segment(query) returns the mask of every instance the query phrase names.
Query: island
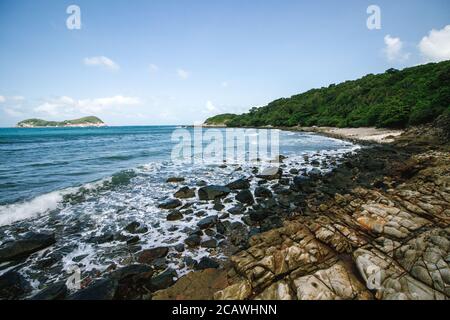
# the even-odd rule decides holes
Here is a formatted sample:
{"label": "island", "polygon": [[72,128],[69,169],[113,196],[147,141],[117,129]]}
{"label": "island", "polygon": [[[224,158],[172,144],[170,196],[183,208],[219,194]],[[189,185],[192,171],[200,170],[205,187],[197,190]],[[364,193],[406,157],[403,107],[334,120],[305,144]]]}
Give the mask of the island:
{"label": "island", "polygon": [[48,121],[40,119],[29,119],[19,122],[15,127],[24,128],[50,127],[103,127],[107,125],[101,120],[97,117],[93,116],[89,116],[77,119],[60,121]]}

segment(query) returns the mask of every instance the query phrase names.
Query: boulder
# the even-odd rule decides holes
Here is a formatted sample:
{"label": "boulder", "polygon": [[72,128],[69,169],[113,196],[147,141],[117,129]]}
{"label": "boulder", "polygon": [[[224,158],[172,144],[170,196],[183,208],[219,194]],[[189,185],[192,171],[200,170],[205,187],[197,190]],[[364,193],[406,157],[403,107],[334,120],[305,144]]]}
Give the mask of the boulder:
{"label": "boulder", "polygon": [[26,257],[33,253],[41,250],[45,248],[50,246],[56,242],[54,234],[42,234],[30,232],[22,239],[7,243],[0,247],[0,263]]}
{"label": "boulder", "polygon": [[165,209],[174,209],[178,207],[182,206],[182,202],[180,200],[176,199],[170,199],[158,205],[158,208]]}
{"label": "boulder", "polygon": [[118,287],[118,281],[109,277],[108,279],[102,279],[96,281],[85,289],[80,290],[68,297],[69,300],[111,300],[114,298],[116,291]]}
{"label": "boulder", "polygon": [[175,221],[183,219],[183,214],[179,211],[177,210],[175,210],[171,212],[166,216],[167,221]]}
{"label": "boulder", "polygon": [[5,300],[14,300],[18,299],[22,297],[26,294],[31,291],[31,287],[22,275],[15,271],[9,271],[0,276],[0,299]]}
{"label": "boulder", "polygon": [[208,257],[202,257],[195,267],[196,270],[215,269],[219,268],[220,264],[216,261]]}
{"label": "boulder", "polygon": [[148,230],[148,228],[144,226],[141,226],[141,224],[139,222],[133,221],[124,228],[124,230],[128,232],[133,234],[137,234],[146,233]]}
{"label": "boulder", "polygon": [[256,198],[272,198],[273,196],[273,195],[270,189],[263,187],[260,186],[256,188],[254,193]]}
{"label": "boulder", "polygon": [[199,199],[204,201],[213,200],[217,198],[221,198],[227,196],[231,191],[228,187],[213,185],[209,186],[206,186],[199,189],[198,192]]}
{"label": "boulder", "polygon": [[231,208],[227,210],[230,214],[234,215],[238,215],[243,214],[245,210],[243,206],[240,204],[238,204],[236,205]]}
{"label": "boulder", "polygon": [[184,243],[189,247],[196,247],[200,245],[201,241],[201,236],[200,236],[196,234],[193,234],[184,240]]}
{"label": "boulder", "polygon": [[245,179],[239,179],[237,180],[232,182],[225,186],[232,190],[240,190],[249,189],[250,187],[250,183]]}
{"label": "boulder", "polygon": [[140,263],[147,264],[152,264],[153,261],[159,258],[161,258],[165,257],[168,253],[169,249],[166,247],[157,247],[155,248],[149,249],[141,251],[138,255],[137,261]]}
{"label": "boulder", "polygon": [[182,199],[186,199],[195,197],[195,190],[193,187],[192,189],[186,186],[187,187],[183,187],[177,191],[174,195],[175,198]]}
{"label": "boulder", "polygon": [[209,216],[201,220],[197,223],[197,226],[201,229],[205,229],[210,228],[215,226],[219,220],[217,215],[213,215],[215,216]]}
{"label": "boulder", "polygon": [[152,291],[162,290],[167,288],[171,286],[175,283],[175,279],[179,276],[175,270],[169,268],[163,272],[151,278],[151,286],[150,286]]}
{"label": "boulder", "polygon": [[236,196],[236,200],[244,204],[246,204],[250,205],[254,203],[254,200],[253,195],[250,190],[241,190]]}
{"label": "boulder", "polygon": [[68,292],[67,286],[66,286],[65,282],[59,282],[50,285],[32,297],[31,300],[64,300]]}
{"label": "boulder", "polygon": [[265,169],[256,177],[258,178],[266,180],[275,180],[281,178],[282,172],[281,168],[277,167],[270,167]]}
{"label": "boulder", "polygon": [[185,181],[185,178],[181,177],[170,177],[165,181],[168,183],[180,183]]}
{"label": "boulder", "polygon": [[207,240],[201,243],[201,247],[208,248],[216,248],[217,246],[217,240],[213,239],[209,239],[211,240]]}

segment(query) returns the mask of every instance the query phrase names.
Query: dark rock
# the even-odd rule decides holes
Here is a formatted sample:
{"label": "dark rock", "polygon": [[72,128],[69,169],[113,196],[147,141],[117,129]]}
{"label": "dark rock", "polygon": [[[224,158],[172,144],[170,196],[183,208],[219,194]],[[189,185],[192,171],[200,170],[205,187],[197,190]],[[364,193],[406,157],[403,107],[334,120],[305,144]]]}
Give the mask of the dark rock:
{"label": "dark rock", "polygon": [[319,169],[315,168],[311,169],[308,173],[309,176],[314,177],[319,177],[321,175],[321,171]]}
{"label": "dark rock", "polygon": [[233,208],[228,209],[228,212],[233,215],[239,215],[243,214],[245,210],[243,206],[240,204],[236,204],[238,205],[231,207]]}
{"label": "dark rock", "polygon": [[242,203],[251,205],[252,204],[254,203],[254,199],[252,194],[250,190],[241,190],[236,196],[236,200]]}
{"label": "dark rock", "polygon": [[156,291],[165,289],[169,287],[175,283],[175,280],[178,276],[176,271],[172,269],[169,268],[163,272],[151,278],[151,289],[152,291]]}
{"label": "dark rock", "polygon": [[228,187],[213,185],[211,186],[206,186],[199,189],[198,192],[199,199],[203,201],[212,200],[216,199],[217,198],[221,198],[227,196],[231,191]]}
{"label": "dark rock", "polygon": [[250,187],[250,183],[245,179],[239,179],[237,180],[232,182],[225,186],[232,190],[240,190],[249,189]]}
{"label": "dark rock", "polygon": [[259,210],[255,211],[253,210],[249,212],[249,217],[252,221],[257,222],[259,222],[265,219],[268,215],[267,211],[263,210]]}
{"label": "dark rock", "polygon": [[197,181],[196,185],[200,187],[206,186],[207,184],[207,182],[202,180],[198,181]]}
{"label": "dark rock", "polygon": [[185,250],[185,245],[183,244],[178,244],[174,247],[177,252],[184,252]]}
{"label": "dark rock", "polygon": [[89,238],[89,242],[92,242],[97,244],[101,244],[110,242],[114,241],[114,234],[111,232],[107,232],[99,236],[95,236],[90,239]]}
{"label": "dark rock", "polygon": [[115,271],[110,274],[110,279],[118,282],[118,286],[116,290],[114,295],[114,299],[119,300],[130,300],[141,299],[148,295],[148,291],[147,286],[149,286],[150,281],[153,274],[153,270],[150,266],[139,264],[134,264],[119,269]]}
{"label": "dark rock", "polygon": [[174,195],[177,198],[182,199],[186,199],[195,197],[195,190],[193,187],[192,189],[186,186],[187,187],[183,187],[177,191]]}
{"label": "dark rock", "polygon": [[15,271],[9,271],[0,276],[0,299],[5,300],[14,300],[18,299],[22,297],[26,294],[31,291],[31,287],[22,275]]}
{"label": "dark rock", "polygon": [[275,180],[280,178],[282,174],[282,170],[280,168],[276,167],[270,167],[265,169],[256,177],[267,180]]}
{"label": "dark rock", "polygon": [[114,298],[116,291],[118,287],[118,281],[109,277],[108,279],[102,279],[96,281],[85,289],[80,290],[68,297],[69,300],[111,300]]}
{"label": "dark rock", "polygon": [[148,228],[144,226],[141,226],[141,224],[139,222],[133,221],[124,228],[124,230],[130,233],[135,234],[139,234],[146,233],[148,230]]}
{"label": "dark rock", "polygon": [[31,254],[50,246],[56,242],[54,234],[41,234],[30,232],[22,239],[11,242],[5,244],[0,247],[0,263],[26,257]]}
{"label": "dark rock", "polygon": [[64,300],[68,292],[67,286],[66,286],[65,282],[59,282],[50,285],[29,299],[34,300]]}
{"label": "dark rock", "polygon": [[221,203],[219,198],[217,198],[214,200],[214,204],[213,209],[217,211],[221,211],[226,207]]}
{"label": "dark rock", "polygon": [[255,190],[255,197],[260,198],[272,198],[273,196],[273,195],[270,189],[263,187],[257,187]]}
{"label": "dark rock", "polygon": [[217,241],[214,239],[209,239],[211,240],[207,240],[201,243],[201,247],[208,248],[216,248],[217,246]]}
{"label": "dark rock", "polygon": [[141,251],[138,255],[137,261],[140,263],[147,264],[152,264],[152,262],[156,259],[165,257],[168,253],[169,250],[168,247],[158,247],[154,248]]}
{"label": "dark rock", "polygon": [[176,210],[175,210],[171,212],[166,216],[167,221],[175,221],[183,219],[184,216],[183,215],[180,211]]}
{"label": "dark rock", "polygon": [[210,216],[203,219],[198,222],[197,225],[200,229],[206,229],[215,226],[218,221],[218,216],[216,215],[212,216]]}
{"label": "dark rock", "polygon": [[152,268],[150,266],[143,264],[132,264],[134,265],[129,265],[121,268],[114,271],[110,274],[110,278],[114,279],[118,281],[122,281],[126,278],[137,275],[139,274],[152,272]]}
{"label": "dark rock", "polygon": [[208,257],[202,257],[195,267],[196,270],[215,269],[219,268],[220,264],[214,260]]}
{"label": "dark rock", "polygon": [[181,177],[172,177],[168,178],[166,182],[169,183],[180,183],[185,181],[185,178]]}
{"label": "dark rock", "polygon": [[228,213],[224,213],[218,218],[221,220],[226,219],[230,217],[230,214]]}
{"label": "dark rock", "polygon": [[200,245],[201,241],[201,237],[198,235],[195,234],[191,235],[183,241],[189,247],[196,247]]}
{"label": "dark rock", "polygon": [[133,244],[134,244],[140,241],[140,237],[138,236],[134,236],[130,238],[126,241],[128,245]]}
{"label": "dark rock", "polygon": [[300,170],[293,168],[289,170],[289,173],[295,175],[296,175],[300,172],[298,171]]}
{"label": "dark rock", "polygon": [[170,199],[158,205],[158,208],[165,209],[174,209],[178,207],[182,206],[182,202],[180,200],[176,199]]}

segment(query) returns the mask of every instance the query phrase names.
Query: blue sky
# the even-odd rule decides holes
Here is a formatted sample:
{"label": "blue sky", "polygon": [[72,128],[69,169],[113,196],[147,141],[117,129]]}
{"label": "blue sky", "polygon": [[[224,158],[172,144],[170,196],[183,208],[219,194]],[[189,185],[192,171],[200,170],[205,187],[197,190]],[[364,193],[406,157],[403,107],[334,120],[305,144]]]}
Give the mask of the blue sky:
{"label": "blue sky", "polygon": [[[87,0],[1,0],[0,8],[0,126],[12,126],[19,121],[31,117],[59,120],[95,114],[111,125],[192,124],[217,113],[246,111],[252,107],[264,105],[276,98],[290,96],[309,89],[360,77],[368,73],[379,73],[391,67],[402,68],[427,62],[450,59],[450,4],[449,0],[409,1],[353,0],[345,1],[229,0],[225,1],[181,0]],[[81,8],[81,30],[71,30],[66,27],[67,7],[74,4]],[[381,10],[381,30],[367,29],[367,6],[377,4]]]}

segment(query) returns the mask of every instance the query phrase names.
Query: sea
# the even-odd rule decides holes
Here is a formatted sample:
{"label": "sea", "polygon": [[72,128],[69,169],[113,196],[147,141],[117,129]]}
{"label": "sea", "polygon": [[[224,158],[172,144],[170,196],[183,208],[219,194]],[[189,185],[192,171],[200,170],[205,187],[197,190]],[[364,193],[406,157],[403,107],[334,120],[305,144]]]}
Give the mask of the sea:
{"label": "sea", "polygon": [[[168,210],[157,208],[160,203],[173,198],[173,194],[183,186],[196,187],[203,185],[223,185],[240,178],[252,178],[255,169],[273,166],[272,158],[263,160],[247,157],[230,157],[231,151],[241,148],[247,155],[259,136],[277,137],[273,141],[278,152],[287,158],[283,163],[283,171],[295,168],[304,173],[316,169],[326,172],[332,170],[343,156],[356,151],[360,147],[349,142],[308,133],[274,130],[234,129],[233,134],[244,139],[237,140],[235,147],[224,141],[208,149],[208,145],[222,136],[226,139],[229,129],[203,129],[199,136],[196,128],[177,126],[126,126],[122,127],[80,128],[0,128],[0,244],[19,239],[29,232],[46,232],[56,234],[56,243],[51,247],[34,254],[19,262],[0,264],[0,275],[13,268],[24,275],[36,291],[47,284],[67,278],[67,271],[75,265],[84,274],[100,273],[112,265],[119,266],[133,263],[132,254],[140,250],[161,246],[173,247],[182,243],[199,220],[207,216],[221,214],[214,210],[212,204],[192,199],[183,200],[183,205],[200,214],[185,215],[183,219],[176,221],[167,221]],[[176,270],[180,276],[190,270],[184,263],[187,257],[195,259],[212,254],[220,260],[221,250],[202,248],[175,252],[168,254],[168,265]],[[136,235],[128,234],[125,227],[136,221],[145,232],[140,233],[131,246],[126,240]],[[179,154],[180,145],[188,151],[183,162],[174,156]],[[184,181],[178,184],[165,182],[170,177],[184,177]],[[206,156],[218,161],[197,161],[213,148],[216,152]],[[116,235],[112,241],[92,241],[108,234]],[[236,203],[232,199],[224,204],[223,213]],[[240,221],[240,217],[231,215],[226,220]],[[256,188],[257,184],[253,178],[250,189]],[[202,137],[201,143],[196,145],[196,137]],[[44,268],[41,261],[48,261]],[[314,160],[321,165],[313,166]]]}

